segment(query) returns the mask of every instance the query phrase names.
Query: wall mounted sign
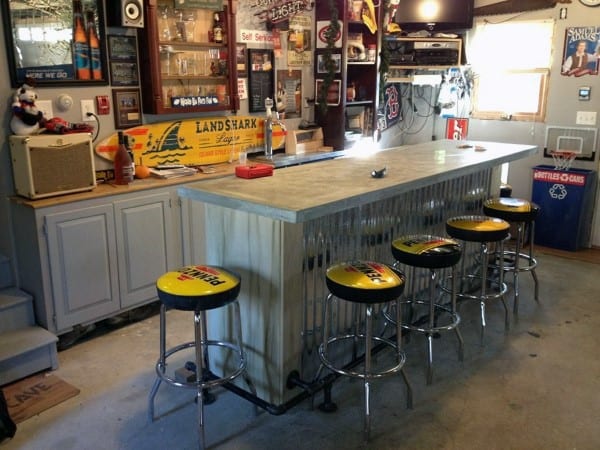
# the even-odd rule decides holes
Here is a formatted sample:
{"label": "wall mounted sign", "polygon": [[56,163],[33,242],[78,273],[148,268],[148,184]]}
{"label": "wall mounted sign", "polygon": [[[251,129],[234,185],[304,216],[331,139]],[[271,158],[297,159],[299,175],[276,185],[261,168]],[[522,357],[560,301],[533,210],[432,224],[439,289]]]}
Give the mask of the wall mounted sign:
{"label": "wall mounted sign", "polygon": [[247,63],[247,45],[242,43],[236,43],[236,58],[237,72],[238,78],[244,78],[248,76]]}
{"label": "wall mounted sign", "polygon": [[189,9],[196,8],[207,9],[219,11],[223,10],[223,0],[177,0],[176,7],[181,8],[191,8]]}
{"label": "wall mounted sign", "polygon": [[465,118],[448,118],[446,124],[446,139],[457,140],[463,140],[467,139],[469,119]]}
{"label": "wall mounted sign", "polygon": [[253,10],[253,15],[259,17],[263,23],[264,22],[267,27],[289,21],[291,19],[299,13],[312,8],[312,0],[256,0],[250,3],[250,6]]}
{"label": "wall mounted sign", "polygon": [[266,97],[274,99],[274,79],[273,54],[273,50],[252,49],[248,49],[248,62],[249,72],[248,76],[249,100],[249,112],[259,112],[266,111],[265,104]]}
{"label": "wall mounted sign", "polygon": [[[264,117],[250,116],[221,116],[219,117],[207,117],[146,124],[127,129],[124,133],[134,139],[132,148],[135,162],[151,167],[163,164],[176,164],[197,165],[221,163],[238,159],[239,152],[247,149],[264,145]],[[96,144],[95,151],[98,156],[109,161],[113,160],[118,147],[118,137],[116,133],[107,137]],[[273,149],[282,148],[285,143],[286,131],[278,124],[273,124]]]}
{"label": "wall mounted sign", "polygon": [[600,63],[600,27],[592,26],[585,26],[583,27],[568,27],[565,31],[565,41],[561,74],[565,76],[571,76],[580,77],[586,75],[598,75]]}
{"label": "wall mounted sign", "polygon": [[400,120],[401,112],[401,105],[400,84],[396,83],[389,83],[391,84],[386,84],[384,92],[384,112],[383,129],[387,129],[395,124]]}

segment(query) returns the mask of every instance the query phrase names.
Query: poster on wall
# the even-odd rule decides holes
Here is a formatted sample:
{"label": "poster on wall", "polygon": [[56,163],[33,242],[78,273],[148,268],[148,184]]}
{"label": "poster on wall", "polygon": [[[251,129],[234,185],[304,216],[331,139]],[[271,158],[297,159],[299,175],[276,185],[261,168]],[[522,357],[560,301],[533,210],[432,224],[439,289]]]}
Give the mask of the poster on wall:
{"label": "poster on wall", "polygon": [[583,27],[570,27],[565,30],[565,40],[561,73],[564,76],[569,76],[580,77],[586,75],[598,75],[600,63],[600,27],[589,26]]}
{"label": "poster on wall", "polygon": [[313,55],[311,50],[313,45],[311,33],[313,23],[310,17],[303,15],[296,15],[290,22],[290,28],[288,32],[288,41],[287,50],[288,65],[293,66],[311,66],[313,62]]}
{"label": "poster on wall", "polygon": [[276,110],[280,115],[281,118],[293,118],[301,117],[302,105],[302,101],[301,70],[277,70],[277,77],[276,104]]}

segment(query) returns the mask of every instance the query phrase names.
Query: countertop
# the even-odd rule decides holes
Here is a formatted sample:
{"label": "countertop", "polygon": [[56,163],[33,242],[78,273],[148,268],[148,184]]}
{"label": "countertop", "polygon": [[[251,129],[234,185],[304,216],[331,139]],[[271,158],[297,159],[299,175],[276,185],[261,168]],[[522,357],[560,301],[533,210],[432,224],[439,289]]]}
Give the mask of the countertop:
{"label": "countertop", "polygon": [[[382,200],[402,193],[523,158],[536,153],[538,146],[474,141],[439,140],[420,144],[392,148],[358,156],[349,152],[346,156],[313,164],[291,166],[274,171],[273,176],[253,179],[244,179],[233,176],[187,184],[178,189],[180,195],[195,200],[223,206],[293,223],[298,223],[351,208],[366,203]],[[386,166],[386,175],[381,178],[372,178],[372,170],[379,170]]]}
{"label": "countertop", "polygon": [[[234,175],[237,163],[225,163],[211,165],[215,171],[211,173],[204,173],[200,172],[191,176],[167,179],[162,179],[152,176],[145,179],[136,179],[128,185],[117,185],[110,183],[100,183],[91,190],[37,199],[31,199],[16,196],[11,199],[15,202],[34,208],[40,208],[105,197],[164,187],[214,179]],[[249,163],[259,162],[272,165],[277,169],[294,165],[299,165],[339,157],[345,155],[346,151],[317,152],[293,155],[275,152],[272,159],[267,159],[260,154],[249,155]]]}

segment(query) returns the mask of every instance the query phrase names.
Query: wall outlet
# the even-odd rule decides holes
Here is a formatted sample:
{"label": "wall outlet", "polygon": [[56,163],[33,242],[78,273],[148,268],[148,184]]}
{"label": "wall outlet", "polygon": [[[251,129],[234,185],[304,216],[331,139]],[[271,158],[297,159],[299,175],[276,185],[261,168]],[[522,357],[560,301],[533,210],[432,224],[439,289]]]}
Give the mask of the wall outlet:
{"label": "wall outlet", "polygon": [[54,117],[53,111],[52,102],[51,100],[37,100],[36,102],[36,106],[39,111],[41,111],[46,119],[50,119]]}
{"label": "wall outlet", "polygon": [[596,119],[597,113],[594,111],[577,111],[576,120],[576,124],[579,125],[589,125],[594,126],[596,123]]}
{"label": "wall outlet", "polygon": [[94,101],[91,99],[87,99],[85,100],[81,100],[81,107],[82,121],[93,121],[95,120],[93,116],[88,116],[87,113],[91,113],[95,114]]}

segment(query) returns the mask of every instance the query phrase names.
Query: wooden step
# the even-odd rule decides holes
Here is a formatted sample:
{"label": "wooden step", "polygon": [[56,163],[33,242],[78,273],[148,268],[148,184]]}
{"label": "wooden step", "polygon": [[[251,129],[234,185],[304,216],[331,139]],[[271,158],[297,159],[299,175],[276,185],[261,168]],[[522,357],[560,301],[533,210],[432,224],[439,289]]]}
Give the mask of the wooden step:
{"label": "wooden step", "polygon": [[0,255],[0,289],[6,288],[12,286],[13,286],[14,282],[12,268],[9,258],[1,254]]}
{"label": "wooden step", "polygon": [[18,330],[18,329],[35,325],[35,319],[33,309],[33,301],[30,295],[16,288],[9,288],[0,290],[0,333]]}
{"label": "wooden step", "polygon": [[48,331],[38,326],[30,326],[17,330],[0,333],[0,368],[0,386],[28,376],[43,370],[50,369],[54,370],[58,368],[58,362],[56,346],[57,337]]}

